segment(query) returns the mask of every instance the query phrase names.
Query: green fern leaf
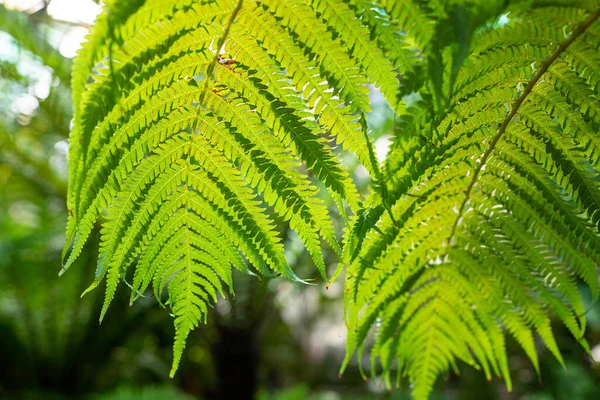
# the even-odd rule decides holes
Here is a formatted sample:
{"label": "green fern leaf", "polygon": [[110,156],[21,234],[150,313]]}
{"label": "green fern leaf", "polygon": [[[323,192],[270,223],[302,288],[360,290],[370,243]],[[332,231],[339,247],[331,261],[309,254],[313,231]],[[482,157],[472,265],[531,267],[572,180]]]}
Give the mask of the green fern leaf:
{"label": "green fern leaf", "polygon": [[232,268],[266,276],[279,275],[302,282],[288,266],[275,221],[286,221],[304,243],[322,277],[327,275],[322,248],[326,244],[339,254],[343,253],[321,192],[328,193],[338,203],[341,213],[359,211],[361,199],[348,172],[336,156],[342,150],[353,152],[377,180],[382,180],[368,137],[364,116],[370,111],[367,83],[379,87],[395,110],[403,110],[398,73],[408,56],[396,22],[388,16],[361,18],[360,9],[371,8],[366,3],[283,1],[200,1],[108,1],[74,64],[72,85],[75,110],[69,154],[69,220],[62,273],[76,262],[96,225],[101,225],[100,249],[95,279],[86,292],[106,282],[105,302],[100,315],[103,319],[121,281],[131,281],[131,302],[152,286],[158,301],[173,310],[176,333],[172,374],[177,369],[188,333],[205,319],[210,305],[233,290]]}
{"label": "green fern leaf", "polygon": [[[597,262],[600,251],[599,89],[597,1],[513,2],[505,12],[509,22],[479,25],[501,5],[486,7],[474,1],[274,0],[109,1],[73,66],[74,121],[70,148],[69,217],[63,272],[79,257],[96,224],[101,224],[100,251],[93,288],[106,281],[104,316],[120,282],[132,275],[132,302],[152,285],[158,301],[172,309],[176,331],[172,375],[177,369],[189,332],[206,319],[210,305],[233,290],[232,267],[249,274],[280,275],[302,282],[287,265],[281,238],[274,221],[285,221],[301,238],[322,276],[327,277],[322,247],[326,243],[348,263],[346,313],[349,330],[346,366],[356,349],[361,357],[372,325],[378,325],[370,356],[374,372],[379,361],[389,385],[394,359],[399,376],[415,381],[415,398],[426,398],[439,373],[457,368],[457,359],[510,381],[505,348],[505,333],[514,337],[538,369],[534,335],[562,362],[550,325],[550,312],[557,315],[584,347],[585,317],[577,285],[580,279],[598,296]],[[370,111],[367,83],[378,87],[398,117],[391,154],[382,168],[375,158],[366,127],[366,116]],[[363,205],[350,177],[336,156],[339,150],[353,152],[373,178],[372,193]],[[321,192],[331,195],[348,225],[342,251]],[[346,217],[345,206],[356,215]]]}
{"label": "green fern leaf", "polygon": [[[542,5],[533,9],[516,6],[508,9],[508,25],[491,24],[474,35],[468,57],[449,85],[453,61],[451,52],[443,49],[445,88],[450,93],[448,106],[432,114],[434,98],[428,85],[421,90],[421,99],[397,125],[410,135],[397,138],[383,172],[387,181],[390,215],[376,197],[371,197],[362,216],[356,219],[344,255],[350,264],[347,274],[346,319],[349,327],[348,348],[344,369],[357,349],[360,358],[367,345],[369,332],[376,331],[370,352],[374,374],[378,361],[389,386],[393,369],[414,382],[414,397],[425,400],[439,375],[457,367],[457,359],[481,369],[490,380],[492,375],[504,376],[510,389],[504,334],[515,337],[538,370],[534,335],[538,335],[559,361],[563,362],[550,326],[550,313],[556,314],[585,348],[585,312],[576,282],[583,280],[597,298],[599,291],[597,264],[600,254],[600,174],[598,98],[600,64],[597,51],[600,29],[598,3],[591,1],[559,8]],[[398,3],[391,13],[398,16],[411,10]],[[418,18],[403,17],[402,24],[416,23]],[[427,41],[425,33],[416,37]]]}

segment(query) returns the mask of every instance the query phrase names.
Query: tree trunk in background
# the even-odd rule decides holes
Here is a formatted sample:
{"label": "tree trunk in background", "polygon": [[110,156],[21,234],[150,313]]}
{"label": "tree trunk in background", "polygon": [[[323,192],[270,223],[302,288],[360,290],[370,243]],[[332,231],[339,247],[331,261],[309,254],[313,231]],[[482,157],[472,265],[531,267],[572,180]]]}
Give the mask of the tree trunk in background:
{"label": "tree trunk in background", "polygon": [[220,341],[215,344],[212,349],[213,355],[215,361],[218,380],[219,390],[222,399],[250,400],[254,400],[258,386],[257,371],[259,363],[259,353],[255,330],[251,327],[237,327],[219,325],[218,328],[220,335]]}

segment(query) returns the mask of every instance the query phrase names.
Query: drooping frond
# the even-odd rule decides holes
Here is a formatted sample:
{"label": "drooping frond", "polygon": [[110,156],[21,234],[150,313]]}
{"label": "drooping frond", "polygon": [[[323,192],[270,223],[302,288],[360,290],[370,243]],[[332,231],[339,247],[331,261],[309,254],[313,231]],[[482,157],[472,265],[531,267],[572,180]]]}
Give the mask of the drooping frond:
{"label": "drooping frond", "polygon": [[69,268],[81,252],[96,224],[101,224],[100,253],[93,288],[106,279],[106,298],[102,317],[115,294],[118,283],[132,275],[132,301],[152,285],[160,302],[165,291],[175,318],[176,335],[173,371],[177,368],[188,332],[205,319],[209,305],[232,288],[232,268],[269,276],[276,274],[298,280],[286,262],[282,240],[274,222],[284,220],[300,236],[322,276],[326,275],[322,243],[342,253],[321,190],[330,194],[340,206],[358,211],[360,198],[348,173],[336,157],[340,149],[354,153],[376,180],[380,171],[369,142],[364,115],[370,110],[367,83],[378,87],[396,112],[404,110],[399,85],[403,64],[414,55],[390,4],[370,2],[275,0],[117,1],[108,1],[75,62],[72,79],[75,114],[69,149],[69,219],[63,271]]}
{"label": "drooping frond", "polygon": [[424,97],[396,126],[412,134],[397,140],[384,169],[392,218],[375,198],[356,222],[346,251],[348,256],[346,315],[349,331],[346,365],[357,348],[360,356],[375,325],[371,356],[374,374],[378,363],[389,385],[392,370],[414,382],[415,399],[427,398],[437,377],[462,361],[482,369],[487,377],[502,375],[510,386],[504,335],[513,336],[538,369],[534,335],[538,335],[560,362],[561,358],[550,327],[550,317],[554,312],[584,347],[585,312],[577,285],[581,279],[596,297],[599,291],[597,265],[600,258],[600,113],[600,53],[600,12],[597,1],[563,2],[562,7],[542,6],[524,9],[520,4],[508,9],[507,22],[489,24],[473,36],[469,52],[452,85],[448,86],[453,61],[448,52],[444,53],[448,106],[433,116]]}

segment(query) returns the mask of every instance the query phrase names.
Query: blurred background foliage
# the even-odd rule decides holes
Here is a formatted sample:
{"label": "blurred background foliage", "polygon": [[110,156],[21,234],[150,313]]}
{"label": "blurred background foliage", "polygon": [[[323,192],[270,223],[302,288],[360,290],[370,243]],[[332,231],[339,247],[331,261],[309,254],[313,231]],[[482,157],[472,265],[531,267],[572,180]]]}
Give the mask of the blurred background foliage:
{"label": "blurred background foliage", "polygon": [[[376,380],[364,383],[355,364],[340,378],[337,373],[344,351],[345,329],[343,322],[343,278],[325,290],[323,281],[307,287],[278,279],[267,281],[236,274],[236,297],[219,301],[205,326],[191,334],[181,368],[173,381],[168,379],[173,331],[168,315],[148,296],[128,307],[128,293],[123,289],[101,326],[97,325],[103,289],[80,298],[80,294],[92,282],[98,247],[92,243],[75,266],[59,279],[58,274],[67,213],[66,204],[68,132],[72,113],[69,89],[71,59],[100,6],[91,0],[0,0],[0,399],[182,400],[193,399],[323,400],[408,399],[408,386],[388,393]],[[600,398],[600,369],[562,326],[556,325],[556,336],[566,362],[564,370],[541,345],[540,376],[515,343],[509,343],[510,363],[514,385],[512,393],[507,392],[502,381],[486,382],[482,374],[466,367],[439,383],[433,399],[492,399],[563,400]],[[369,121],[378,154],[384,156],[389,141],[387,134],[393,130],[393,115],[379,94],[372,92],[373,108]],[[281,226],[290,262],[301,277],[317,275],[298,238]],[[600,307],[588,301],[588,338],[596,357],[600,357]],[[360,188],[367,188],[366,173],[350,159],[348,163]],[[338,259],[331,253],[327,258],[333,270]]]}

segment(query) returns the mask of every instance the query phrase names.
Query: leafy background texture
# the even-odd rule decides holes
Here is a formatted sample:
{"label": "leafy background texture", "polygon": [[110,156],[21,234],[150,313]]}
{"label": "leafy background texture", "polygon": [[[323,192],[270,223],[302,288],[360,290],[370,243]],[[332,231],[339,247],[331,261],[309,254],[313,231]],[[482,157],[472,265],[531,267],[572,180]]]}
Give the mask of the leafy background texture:
{"label": "leafy background texture", "polygon": [[[508,391],[549,373],[544,368],[549,353],[562,366],[572,365],[573,357],[590,360],[596,344],[600,205],[599,167],[600,11],[598,1],[224,1],[107,1],[73,64],[59,57],[43,36],[28,30],[28,17],[2,9],[2,30],[56,76],[51,95],[41,98],[37,115],[8,115],[2,151],[6,181],[18,173],[46,192],[18,201],[7,189],[8,231],[21,232],[7,239],[5,290],[39,294],[18,306],[7,296],[17,342],[30,346],[37,366],[50,365],[59,352],[65,377],[86,363],[80,356],[63,357],[50,338],[62,337],[61,348],[80,355],[88,342],[125,343],[132,329],[158,332],[167,313],[154,314],[153,302],[167,308],[176,327],[171,374],[186,374],[185,342],[199,323],[208,322],[204,332],[222,397],[255,396],[263,355],[258,351],[260,338],[278,339],[265,331],[274,309],[286,302],[275,287],[295,291],[277,318],[303,338],[299,317],[311,303],[305,292],[332,299],[333,319],[345,325],[346,358],[340,362],[344,381],[356,385],[370,374],[374,391],[408,382],[412,398],[437,397],[436,378],[463,373],[462,383],[501,376]],[[50,145],[66,135],[69,117],[68,97],[52,94],[70,88],[74,107],[68,147],[68,171],[42,156],[25,150],[25,138],[39,142],[34,129],[18,135],[17,126],[55,126],[56,139],[45,137]],[[60,246],[62,239],[54,230],[63,215],[69,215],[61,280],[35,272],[8,272],[34,246],[48,254],[40,265],[58,265],[57,247],[45,247],[47,234]],[[2,76],[13,88],[29,84],[17,67],[3,61]],[[39,335],[48,319],[55,321],[45,347],[27,343],[26,335]],[[29,234],[11,220],[36,210]],[[41,307],[57,290],[63,299],[51,312]],[[521,374],[515,348],[520,346],[531,364]],[[583,382],[569,393],[582,398],[595,395]],[[303,388],[282,393],[283,398],[304,398],[309,392]],[[147,396],[178,396],[161,387],[148,389]],[[108,396],[146,396],[125,388]],[[89,326],[99,307],[101,301],[101,328]],[[81,371],[81,382],[94,382],[91,369]],[[204,360],[198,345],[192,345],[190,358]],[[60,206],[68,173],[67,210]],[[98,352],[96,364],[116,365]],[[88,278],[93,264],[97,269],[90,287]],[[327,332],[315,324],[315,335]],[[32,173],[18,165],[34,165]],[[74,295],[84,292],[83,304]]]}

